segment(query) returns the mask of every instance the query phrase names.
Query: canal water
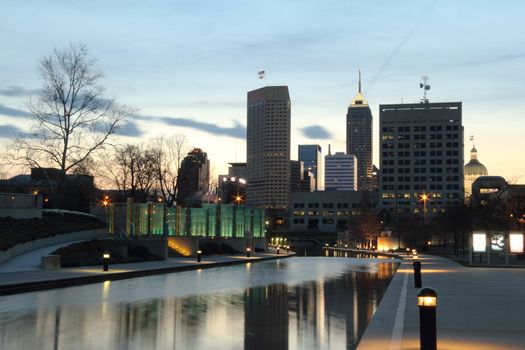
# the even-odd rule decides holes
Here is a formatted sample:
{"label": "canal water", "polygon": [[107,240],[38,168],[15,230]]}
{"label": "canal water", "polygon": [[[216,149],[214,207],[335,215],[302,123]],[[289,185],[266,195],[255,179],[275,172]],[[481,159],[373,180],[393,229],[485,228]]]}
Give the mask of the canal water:
{"label": "canal water", "polygon": [[286,259],[145,277],[118,281],[0,297],[0,349],[236,349],[354,349],[376,309],[397,266],[390,260],[314,257],[296,257]]}

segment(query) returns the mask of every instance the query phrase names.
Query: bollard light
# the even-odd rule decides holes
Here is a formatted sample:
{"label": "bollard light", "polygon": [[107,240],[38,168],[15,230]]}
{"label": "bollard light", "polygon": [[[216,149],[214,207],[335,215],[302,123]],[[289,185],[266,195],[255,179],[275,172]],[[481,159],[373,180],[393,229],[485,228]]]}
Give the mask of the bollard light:
{"label": "bollard light", "polygon": [[251,250],[251,248],[249,247],[247,248],[246,249],[246,257],[249,258],[250,258]]}
{"label": "bollard light", "polygon": [[109,267],[110,252],[104,252],[103,255],[103,271],[108,271]]}
{"label": "bollard light", "polygon": [[330,245],[327,243],[325,243],[325,247],[328,247]]}
{"label": "bollard light", "polygon": [[201,262],[202,255],[202,251],[200,250],[201,249],[197,250],[197,262]]}
{"label": "bollard light", "polygon": [[410,248],[407,247],[406,250],[406,255],[410,255]]}
{"label": "bollard light", "polygon": [[420,289],[417,295],[417,304],[419,308],[420,326],[420,348],[424,350],[436,350],[437,348],[436,312],[437,302],[437,293],[431,288],[427,287]]}
{"label": "bollard light", "polygon": [[278,245],[277,247],[276,254],[279,255],[280,253],[280,246]]}
{"label": "bollard light", "polygon": [[414,278],[414,284],[415,288],[421,288],[422,284],[421,269],[421,262],[416,260],[416,261],[413,262]]}

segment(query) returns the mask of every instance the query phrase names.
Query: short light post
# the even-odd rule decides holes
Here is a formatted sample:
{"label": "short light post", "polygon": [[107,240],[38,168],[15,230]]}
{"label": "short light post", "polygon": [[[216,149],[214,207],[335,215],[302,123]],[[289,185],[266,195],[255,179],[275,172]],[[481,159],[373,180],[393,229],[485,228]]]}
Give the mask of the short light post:
{"label": "short light post", "polygon": [[422,284],[421,271],[421,262],[416,260],[413,262],[414,276],[414,282],[415,288],[421,288]]}
{"label": "short light post", "polygon": [[419,308],[420,328],[420,350],[437,350],[436,308],[437,306],[437,293],[431,288],[426,287],[419,290],[417,297],[417,304]]}
{"label": "short light post", "polygon": [[103,271],[108,271],[109,267],[110,252],[104,252],[103,255]]}
{"label": "short light post", "polygon": [[202,252],[199,248],[199,250],[197,250],[197,262],[201,262],[202,256]]}
{"label": "short light post", "polygon": [[406,255],[410,255],[410,248],[407,247],[406,250]]}
{"label": "short light post", "polygon": [[251,252],[251,248],[249,247],[247,248],[246,249],[246,257],[249,258],[250,258]]}
{"label": "short light post", "polygon": [[278,244],[277,247],[276,254],[279,255],[280,253],[280,247]]}

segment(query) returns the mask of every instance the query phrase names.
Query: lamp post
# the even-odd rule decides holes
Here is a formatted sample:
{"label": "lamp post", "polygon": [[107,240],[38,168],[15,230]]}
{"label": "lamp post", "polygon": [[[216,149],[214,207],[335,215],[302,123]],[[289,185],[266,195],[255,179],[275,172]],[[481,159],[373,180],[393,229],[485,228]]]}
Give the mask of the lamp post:
{"label": "lamp post", "polygon": [[108,271],[109,267],[110,252],[104,252],[103,255],[103,271]]}
{"label": "lamp post", "polygon": [[246,257],[249,258],[250,258],[251,250],[251,248],[249,247],[247,248],[246,249]]}
{"label": "lamp post", "polygon": [[197,262],[201,262],[202,255],[202,251],[200,250],[201,249],[197,250]]}
{"label": "lamp post", "polygon": [[414,282],[415,288],[421,288],[422,284],[421,271],[421,262],[417,260],[416,259],[413,263],[414,277]]}
{"label": "lamp post", "polygon": [[437,293],[431,288],[426,287],[420,290],[417,295],[417,304],[419,308],[420,328],[420,350],[436,350],[437,348],[436,312],[437,302]]}

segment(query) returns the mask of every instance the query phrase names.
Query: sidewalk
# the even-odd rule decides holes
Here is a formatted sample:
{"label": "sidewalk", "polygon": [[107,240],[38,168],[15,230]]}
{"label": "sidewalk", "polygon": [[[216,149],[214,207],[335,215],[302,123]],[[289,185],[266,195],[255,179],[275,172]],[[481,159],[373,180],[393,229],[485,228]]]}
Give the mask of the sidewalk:
{"label": "sidewalk", "polygon": [[[432,287],[438,293],[437,326],[438,349],[472,349],[481,350],[506,349],[510,350],[525,349],[525,269],[479,268],[468,268],[444,258],[431,256],[421,256],[423,287]],[[399,268],[359,344],[358,350],[403,349],[419,349],[419,316],[416,300],[418,289],[414,287],[412,260],[407,260]]]}
{"label": "sidewalk", "polygon": [[130,278],[181,271],[203,268],[208,268],[283,258],[294,256],[294,254],[281,254],[262,253],[253,255],[247,259],[246,255],[210,256],[204,256],[199,264],[195,258],[170,258],[166,260],[160,261],[110,265],[107,272],[102,271],[102,266],[97,266],[65,268],[50,270],[40,270],[0,273],[0,295],[19,293],[46,289],[67,287],[75,285],[94,283],[110,280],[114,280]]}

